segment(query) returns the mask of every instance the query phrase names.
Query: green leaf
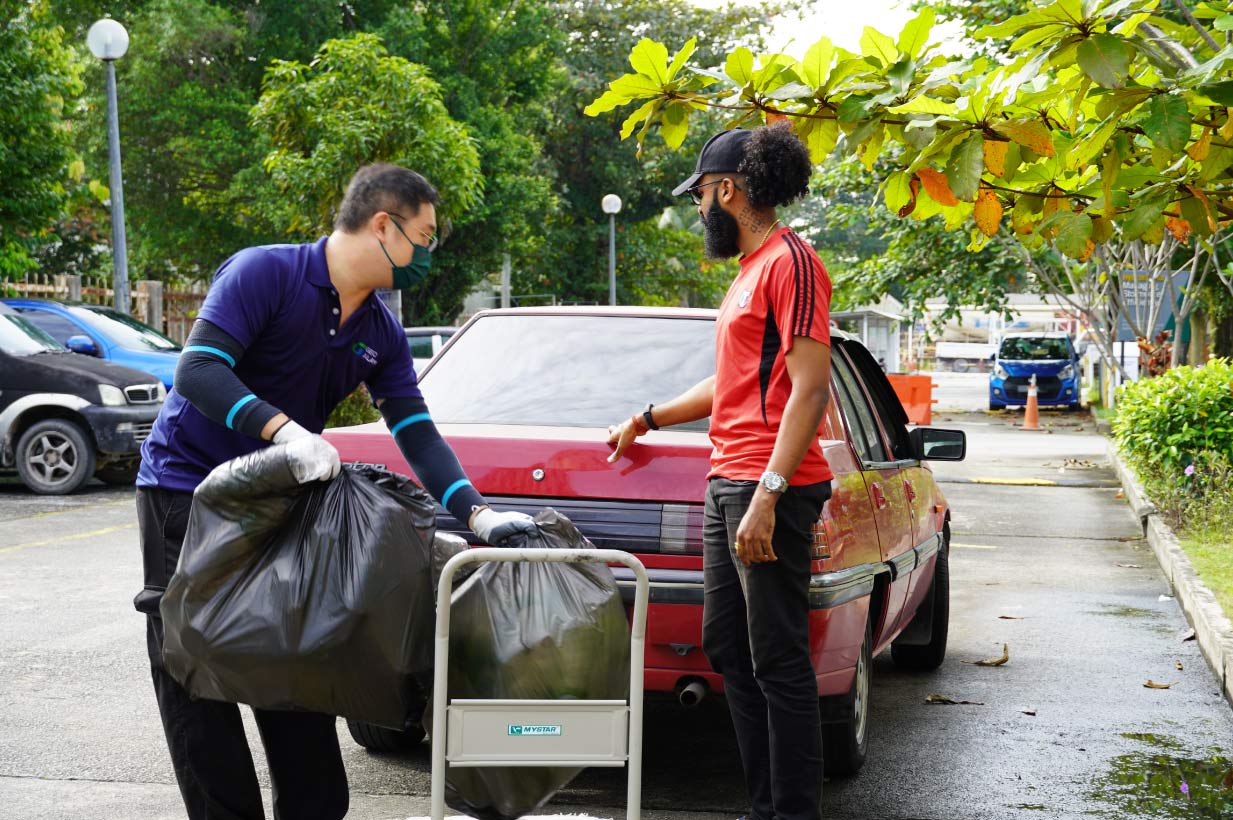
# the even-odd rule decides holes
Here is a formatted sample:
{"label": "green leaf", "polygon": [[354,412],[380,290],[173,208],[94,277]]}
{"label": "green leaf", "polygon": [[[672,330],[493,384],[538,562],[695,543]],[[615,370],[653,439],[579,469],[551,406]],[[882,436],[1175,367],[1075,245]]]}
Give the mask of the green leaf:
{"label": "green leaf", "polygon": [[916,67],[915,61],[909,58],[905,58],[892,66],[887,72],[887,77],[896,96],[904,94],[908,89],[915,75]]}
{"label": "green leaf", "polygon": [[664,113],[660,131],[663,138],[668,147],[674,150],[679,149],[687,135],[689,106],[679,103],[669,104]]}
{"label": "green leaf", "polygon": [[1051,157],[1055,154],[1052,136],[1047,126],[1037,118],[1010,120],[996,122],[991,126],[994,130],[1015,142],[1030,149],[1039,155]]}
{"label": "green leaf", "polygon": [[779,101],[786,100],[800,99],[802,100],[814,98],[814,89],[810,86],[797,82],[788,82],[765,95],[766,99]]}
{"label": "green leaf", "polygon": [[658,100],[651,100],[641,106],[628,116],[624,122],[620,132],[620,136],[622,140],[627,139],[639,125],[643,123],[657,106],[659,102]]}
{"label": "green leaf", "polygon": [[980,179],[984,169],[983,146],[983,137],[979,131],[972,131],[954,150],[946,166],[946,175],[952,191],[958,199],[970,202],[974,200],[979,188]]}
{"label": "green leaf", "polygon": [[838,141],[839,133],[839,125],[837,121],[832,119],[818,121],[810,131],[806,140],[807,147],[809,148],[811,161],[816,164],[822,163],[833,151]]}
{"label": "green leaf", "polygon": [[889,113],[900,114],[923,114],[947,116],[953,116],[957,110],[954,103],[944,101],[920,95],[901,105],[886,109]]}
{"label": "green leaf", "polygon": [[1055,242],[1056,247],[1067,256],[1078,259],[1086,257],[1093,229],[1092,218],[1086,214],[1066,213],[1061,220]]}
{"label": "green leaf", "polygon": [[1054,19],[1045,15],[1039,10],[1035,9],[1024,14],[1018,15],[998,24],[992,24],[981,28],[974,32],[972,36],[978,39],[1003,39],[1022,32],[1026,29],[1056,23]]}
{"label": "green leaf", "polygon": [[1223,106],[1233,106],[1233,80],[1228,80],[1224,81],[1205,84],[1198,86],[1197,91],[1216,103]]}
{"label": "green leaf", "polygon": [[1215,179],[1233,164],[1233,148],[1229,148],[1213,142],[1207,158],[1200,165],[1199,180],[1204,183],[1210,182]]}
{"label": "green leaf", "polygon": [[905,24],[898,41],[898,51],[913,59],[920,56],[928,42],[929,36],[935,21],[935,12],[930,8],[926,7],[919,15]]}
{"label": "green leaf", "polygon": [[1166,193],[1141,202],[1123,223],[1123,238],[1129,242],[1139,238],[1153,226],[1160,219],[1172,196]]}
{"label": "green leaf", "polygon": [[750,50],[742,46],[737,48],[728,55],[725,65],[725,72],[738,86],[743,87],[752,82],[754,66],[754,56]]}
{"label": "green leaf", "polygon": [[612,110],[631,101],[632,97],[626,93],[609,89],[598,98],[584,108],[584,113],[588,116],[597,116]]}
{"label": "green leaf", "polygon": [[88,184],[88,189],[93,197],[101,203],[106,203],[110,198],[110,192],[108,187],[97,180],[91,179]]}
{"label": "green leaf", "polygon": [[804,58],[797,66],[798,73],[804,82],[816,89],[824,86],[830,73],[831,64],[835,49],[829,37],[823,37],[808,49]]}
{"label": "green leaf", "polygon": [[898,55],[894,40],[871,27],[866,26],[860,39],[861,54],[867,58],[873,58],[878,60],[882,66],[889,66],[896,62]]}
{"label": "green leaf", "polygon": [[1214,26],[1218,31],[1229,31],[1233,30],[1233,14],[1225,14],[1215,19]]}
{"label": "green leaf", "polygon": [[911,201],[911,191],[910,186],[911,176],[902,170],[894,173],[887,179],[884,192],[885,203],[890,211],[896,214]]}
{"label": "green leaf", "polygon": [[667,73],[666,82],[670,82],[674,80],[681,69],[688,60],[696,51],[697,38],[690,38],[674,56]]}
{"label": "green leaf", "polygon": [[1077,143],[1065,157],[1066,169],[1071,172],[1088,165],[1104,148],[1120,123],[1121,117],[1112,117],[1101,125],[1095,132]]}
{"label": "green leaf", "polygon": [[629,59],[631,65],[637,73],[647,76],[659,86],[666,84],[666,67],[668,63],[668,55],[666,46],[661,43],[643,37],[632,49]]}
{"label": "green leaf", "polygon": [[1186,103],[1181,97],[1170,94],[1163,94],[1153,98],[1146,104],[1147,116],[1142,126],[1145,133],[1155,146],[1176,155],[1184,150],[1190,139],[1191,123],[1191,116]]}
{"label": "green leaf", "polygon": [[868,96],[850,95],[841,102],[837,110],[838,120],[845,122],[857,122],[866,118],[869,114],[871,100]]}
{"label": "green leaf", "polygon": [[1131,54],[1128,48],[1120,38],[1107,34],[1095,34],[1078,45],[1077,56],[1079,65],[1086,75],[1102,87],[1114,89],[1124,86],[1128,72]]}

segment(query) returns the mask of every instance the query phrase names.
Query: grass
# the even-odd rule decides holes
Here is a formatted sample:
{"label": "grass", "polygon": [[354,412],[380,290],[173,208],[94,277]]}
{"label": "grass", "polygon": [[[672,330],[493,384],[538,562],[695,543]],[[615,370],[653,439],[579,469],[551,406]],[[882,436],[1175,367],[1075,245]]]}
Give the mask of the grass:
{"label": "grass", "polygon": [[1203,532],[1184,532],[1179,536],[1183,549],[1191,561],[1204,584],[1211,589],[1227,616],[1233,619],[1233,537],[1228,529],[1211,528]]}

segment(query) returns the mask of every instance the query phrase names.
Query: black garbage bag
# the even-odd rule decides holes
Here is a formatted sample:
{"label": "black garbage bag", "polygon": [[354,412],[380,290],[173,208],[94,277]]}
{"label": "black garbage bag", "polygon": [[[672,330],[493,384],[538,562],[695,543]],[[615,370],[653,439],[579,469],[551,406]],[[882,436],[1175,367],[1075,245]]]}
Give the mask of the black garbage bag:
{"label": "black garbage bag", "polygon": [[337,479],[300,486],[291,474],[283,447],[276,446],[224,463],[214,470],[196,490],[179,563],[162,600],[165,668],[194,696],[274,709],[310,710],[399,729],[415,705],[417,678],[431,686],[434,609],[430,550],[435,530],[435,506],[427,494],[407,478],[370,467],[345,466]]}
{"label": "black garbage bag", "polygon": [[[451,699],[626,699],[629,691],[630,633],[625,610],[611,571],[605,564],[525,563],[485,563],[457,585],[453,593],[450,632],[449,695]],[[582,770],[575,767],[514,767],[450,768],[446,777],[446,801],[452,808],[483,820],[512,820],[539,808]],[[514,537],[501,545],[516,548],[593,548],[566,517],[548,508],[535,516],[538,535]],[[431,707],[425,711],[425,720],[431,724]]]}

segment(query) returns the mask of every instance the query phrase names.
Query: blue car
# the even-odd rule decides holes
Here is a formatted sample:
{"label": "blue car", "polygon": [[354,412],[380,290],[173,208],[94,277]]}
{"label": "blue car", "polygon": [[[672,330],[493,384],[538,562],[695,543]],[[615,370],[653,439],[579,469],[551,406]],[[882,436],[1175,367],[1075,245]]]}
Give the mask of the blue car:
{"label": "blue car", "polygon": [[1008,334],[1003,338],[995,356],[989,386],[989,410],[1002,410],[1009,406],[1026,405],[1031,376],[1036,376],[1038,406],[1061,406],[1071,409],[1078,408],[1080,399],[1079,380],[1079,362],[1069,336],[1063,333],[1041,333],[1025,332]]}
{"label": "blue car", "polygon": [[10,298],[2,301],[73,352],[92,356],[154,375],[170,390],[181,349],[181,345],[141,322],[106,306],[23,298]]}

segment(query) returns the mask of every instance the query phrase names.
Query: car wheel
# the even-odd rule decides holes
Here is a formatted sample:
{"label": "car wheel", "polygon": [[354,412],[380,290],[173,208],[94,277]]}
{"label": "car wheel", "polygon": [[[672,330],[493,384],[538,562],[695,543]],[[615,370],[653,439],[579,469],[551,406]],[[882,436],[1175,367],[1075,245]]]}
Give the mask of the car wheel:
{"label": "car wheel", "polygon": [[868,748],[868,726],[873,637],[873,618],[867,619],[864,641],[861,648],[851,690],[844,695],[822,699],[822,710],[824,722],[822,726],[824,764],[825,773],[832,777],[846,777],[854,775],[860,770],[866,760]]}
{"label": "car wheel", "polygon": [[360,745],[370,751],[381,753],[396,753],[410,751],[419,745],[426,736],[426,732],[422,726],[413,724],[402,731],[354,720],[348,719],[347,726],[352,738]]}
{"label": "car wheel", "polygon": [[940,667],[944,659],[947,645],[949,617],[949,528],[945,532],[942,547],[937,554],[931,592],[932,605],[930,612],[918,612],[917,617],[931,617],[931,636],[928,643],[921,645],[903,645],[897,642],[892,644],[892,658],[895,664],[901,668],[914,671],[932,671]]}
{"label": "car wheel", "polygon": [[94,473],[95,455],[93,443],[88,434],[74,422],[64,419],[47,419],[36,423],[24,432],[17,443],[16,466],[22,482],[35,493],[50,495],[68,494],[79,488]]}
{"label": "car wheel", "polygon": [[1001,403],[995,402],[990,399],[988,406],[990,411],[1000,411],[1006,409],[1006,405]]}
{"label": "car wheel", "polygon": [[106,484],[119,486],[130,485],[134,483],[138,473],[140,464],[138,460],[126,462],[115,462],[99,468],[95,475]]}

